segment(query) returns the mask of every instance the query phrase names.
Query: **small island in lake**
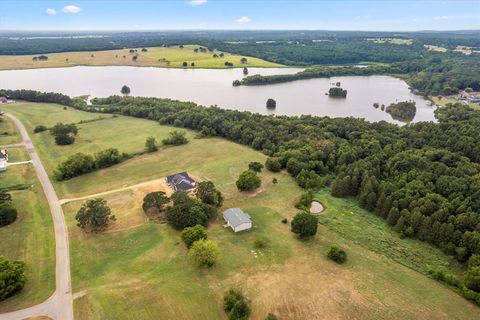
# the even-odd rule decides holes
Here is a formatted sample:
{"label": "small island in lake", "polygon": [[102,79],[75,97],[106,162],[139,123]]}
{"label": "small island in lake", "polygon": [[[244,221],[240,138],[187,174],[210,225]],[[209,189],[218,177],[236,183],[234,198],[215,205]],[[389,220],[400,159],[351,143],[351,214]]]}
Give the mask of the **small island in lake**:
{"label": "small island in lake", "polygon": [[411,122],[414,118],[416,114],[416,105],[415,101],[402,101],[404,102],[393,103],[386,107],[385,112],[389,113],[392,117],[393,119],[404,122]]}
{"label": "small island in lake", "polygon": [[334,97],[345,98],[347,95],[347,90],[343,89],[339,87],[332,87],[331,89],[330,87],[328,94],[330,97]]}

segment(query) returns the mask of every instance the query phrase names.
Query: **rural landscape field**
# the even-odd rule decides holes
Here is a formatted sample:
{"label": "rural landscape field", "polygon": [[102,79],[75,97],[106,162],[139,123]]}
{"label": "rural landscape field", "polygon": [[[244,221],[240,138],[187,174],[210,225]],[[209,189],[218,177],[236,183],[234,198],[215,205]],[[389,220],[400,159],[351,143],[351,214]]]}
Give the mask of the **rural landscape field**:
{"label": "rural landscape field", "polygon": [[475,1],[394,2],[390,4],[374,1],[314,1],[252,2],[203,0],[136,3],[132,1],[39,1],[4,1],[0,7],[6,19],[0,21],[0,238],[0,320],[205,319],[231,320],[396,319],[480,319],[480,147],[476,142],[480,137],[480,15],[463,12],[458,6],[479,7]]}

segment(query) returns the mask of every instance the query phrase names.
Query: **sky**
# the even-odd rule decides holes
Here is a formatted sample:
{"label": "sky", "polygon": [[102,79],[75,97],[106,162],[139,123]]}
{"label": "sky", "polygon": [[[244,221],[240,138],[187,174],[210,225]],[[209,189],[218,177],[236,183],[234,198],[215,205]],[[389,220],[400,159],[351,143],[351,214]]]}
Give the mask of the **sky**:
{"label": "sky", "polygon": [[256,29],[348,30],[383,31],[451,30],[470,29],[480,29],[480,0],[460,1],[437,1],[419,0],[415,1],[347,0],[326,1],[318,0],[284,0],[187,0],[145,1],[141,0],[101,1],[48,1],[0,0],[0,31],[13,30],[136,30],[223,29],[249,30]]}

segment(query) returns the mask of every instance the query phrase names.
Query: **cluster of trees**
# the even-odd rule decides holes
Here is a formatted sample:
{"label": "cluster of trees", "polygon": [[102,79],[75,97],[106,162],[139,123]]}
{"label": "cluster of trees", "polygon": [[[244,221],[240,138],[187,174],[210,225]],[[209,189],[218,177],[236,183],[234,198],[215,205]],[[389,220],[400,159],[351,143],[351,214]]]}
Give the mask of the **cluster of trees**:
{"label": "cluster of trees", "polygon": [[163,145],[174,145],[176,146],[186,144],[188,143],[188,139],[186,137],[186,132],[184,131],[179,131],[175,130],[171,132],[170,132],[168,137],[162,140]]}
{"label": "cluster of trees", "polygon": [[98,152],[93,155],[94,156],[81,153],[76,153],[60,164],[58,166],[54,173],[55,178],[59,181],[67,180],[80,175],[117,164],[131,157],[129,154],[121,153],[115,148],[110,148]]}
{"label": "cluster of trees", "polygon": [[15,207],[13,205],[11,201],[11,195],[8,193],[0,189],[0,227],[2,227],[8,225],[12,223],[16,220],[17,216],[17,211]]}
{"label": "cluster of trees", "polygon": [[78,109],[86,109],[86,102],[79,98],[72,98],[66,95],[58,93],[48,92],[41,92],[33,90],[27,90],[23,89],[19,90],[12,90],[0,89],[0,96],[4,96],[16,100],[23,100],[32,102],[55,103],[63,105],[68,106],[74,107]]}
{"label": "cluster of trees", "polygon": [[169,224],[176,229],[181,230],[188,227],[193,227],[197,225],[208,226],[209,221],[214,220],[217,214],[217,208],[221,206],[223,202],[223,197],[220,192],[215,187],[213,183],[209,181],[203,181],[198,184],[195,194],[196,198],[190,197],[186,191],[177,191],[171,196],[172,206],[169,206],[166,210],[166,219]]}
{"label": "cluster of trees", "polygon": [[44,55],[38,55],[40,56],[35,56],[31,59],[34,61],[46,61],[48,60],[48,56]]}
{"label": "cluster of trees", "polygon": [[[78,134],[78,129],[75,124],[68,124],[58,123],[50,129],[50,133],[54,136],[55,142],[58,145],[69,145],[74,143],[76,135]],[[37,133],[39,128],[40,127],[37,127]]]}
{"label": "cluster of trees", "polygon": [[91,200],[86,201],[78,211],[75,217],[77,221],[77,226],[84,230],[88,232],[92,232],[96,233],[104,231],[108,227],[109,223],[116,220],[116,218],[111,211],[107,204],[107,201],[101,198],[96,198]]}
{"label": "cluster of trees", "polygon": [[415,101],[402,101],[404,102],[393,103],[386,107],[385,112],[389,113],[392,117],[393,119],[398,120],[404,122],[411,122],[414,118],[416,114],[416,105]]}
{"label": "cluster of trees", "polygon": [[24,262],[20,261],[12,261],[0,255],[0,301],[4,300],[8,298],[22,290],[26,282],[25,271],[25,266]]}
{"label": "cluster of trees", "polygon": [[329,90],[328,94],[330,97],[334,97],[345,98],[347,95],[347,90],[339,87],[331,87]]}

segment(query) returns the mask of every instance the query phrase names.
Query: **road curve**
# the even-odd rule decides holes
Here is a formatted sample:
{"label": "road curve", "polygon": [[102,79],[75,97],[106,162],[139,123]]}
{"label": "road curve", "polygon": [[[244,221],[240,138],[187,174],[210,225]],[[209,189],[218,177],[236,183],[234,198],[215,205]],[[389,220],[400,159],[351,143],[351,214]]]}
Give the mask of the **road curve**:
{"label": "road curve", "polygon": [[39,316],[43,315],[58,320],[73,320],[73,305],[71,285],[68,232],[64,217],[63,211],[53,186],[30,139],[27,131],[23,124],[12,114],[6,113],[5,115],[13,120],[21,135],[36,172],[38,178],[42,186],[50,208],[54,225],[56,249],[56,290],[52,296],[44,302],[32,307],[0,315],[0,320],[17,320],[35,316]]}

